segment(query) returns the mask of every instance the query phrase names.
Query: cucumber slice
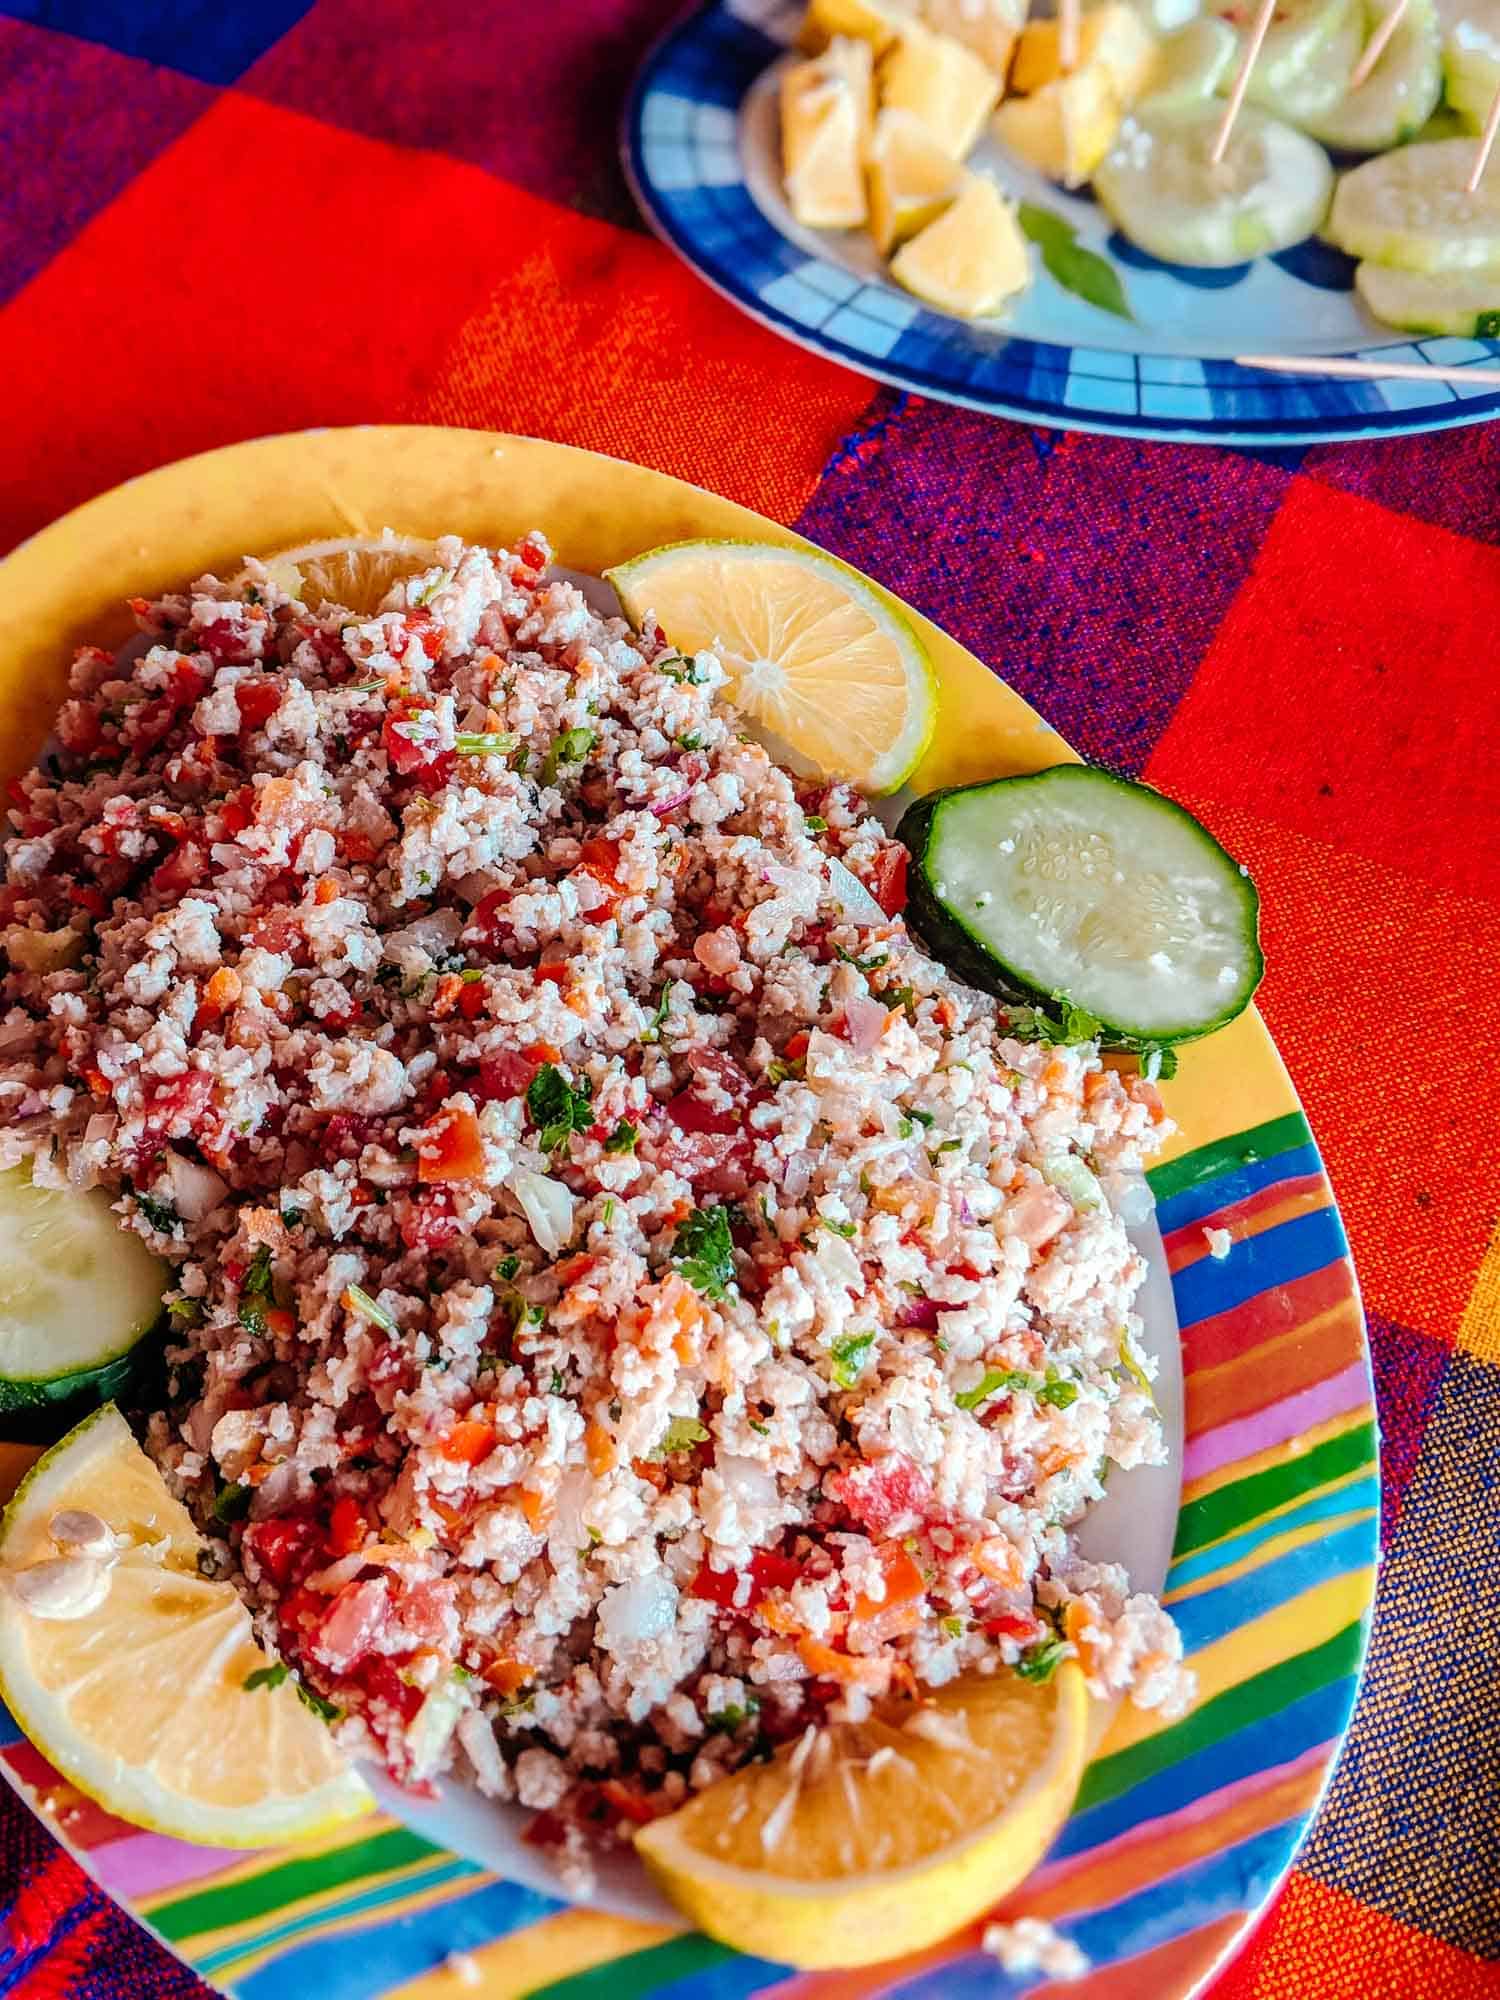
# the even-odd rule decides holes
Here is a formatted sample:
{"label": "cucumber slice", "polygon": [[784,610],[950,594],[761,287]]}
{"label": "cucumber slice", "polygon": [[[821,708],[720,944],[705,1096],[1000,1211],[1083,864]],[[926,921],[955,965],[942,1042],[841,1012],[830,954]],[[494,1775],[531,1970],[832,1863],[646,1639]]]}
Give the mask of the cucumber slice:
{"label": "cucumber slice", "polygon": [[[1369,78],[1357,89],[1344,89],[1327,110],[1298,119],[1303,129],[1326,145],[1349,152],[1379,152],[1407,142],[1419,132],[1437,106],[1442,92],[1441,41],[1433,0],[1406,0],[1401,18]],[[1397,0],[1382,0],[1366,9],[1363,37],[1373,36]]]}
{"label": "cucumber slice", "polygon": [[1137,102],[1136,115],[1151,118],[1178,113],[1210,99],[1224,79],[1232,75],[1239,44],[1234,30],[1223,19],[1204,15],[1164,39],[1150,90]]}
{"label": "cucumber slice", "polygon": [[1478,338],[1500,338],[1500,269],[1472,274],[1442,275],[1395,270],[1365,262],[1356,267],[1355,286],[1368,310],[1386,325],[1413,333]]}
{"label": "cucumber slice", "polygon": [[1237,121],[1223,162],[1215,167],[1210,158],[1222,114],[1217,103],[1209,102],[1169,117],[1128,119],[1113,149],[1093,175],[1096,196],[1126,237],[1164,261],[1200,267],[1232,266],[1297,243],[1318,229],[1326,213],[1333,181],[1332,169],[1320,146],[1292,128],[1246,105]]}
{"label": "cucumber slice", "polygon": [[1449,104],[1470,131],[1479,132],[1500,84],[1500,0],[1439,0],[1445,94]]}
{"label": "cucumber slice", "polygon": [[[1276,84],[1256,83],[1254,71],[1247,98],[1279,117],[1310,131],[1314,120],[1329,113],[1347,94],[1350,79],[1366,40],[1363,8],[1357,5],[1349,8],[1330,36],[1295,66],[1288,64]],[[1219,88],[1225,96],[1233,86],[1234,72]]]}
{"label": "cucumber slice", "polygon": [[[1295,90],[1300,73],[1347,28],[1352,19],[1357,23],[1363,0],[1283,0],[1267,33],[1249,83],[1246,100],[1279,115],[1289,93]],[[1255,14],[1254,0],[1211,0],[1207,11],[1229,22],[1235,29],[1247,32]]]}
{"label": "cucumber slice", "polygon": [[1340,178],[1325,233],[1330,241],[1350,255],[1406,270],[1437,273],[1471,273],[1500,265],[1500,168],[1492,166],[1472,195],[1464,188],[1473,162],[1473,140],[1456,138],[1418,146],[1406,146],[1367,161]]}
{"label": "cucumber slice", "polygon": [[914,856],[909,890],[911,919],[949,968],[1003,997],[1083,1010],[1101,1023],[1105,1040],[1127,1045],[1164,1044],[1196,1038],[1231,1020],[1247,1006],[1262,975],[1257,893],[1247,874],[1187,811],[1150,789],[1088,766],[1064,765],[1033,774],[954,788],[917,801],[898,830]]}
{"label": "cucumber slice", "polygon": [[130,1373],[134,1350],[159,1321],[167,1271],[136,1236],[122,1228],[102,1190],[85,1193],[36,1186],[25,1168],[0,1172],[0,1414],[81,1399],[108,1400]]}

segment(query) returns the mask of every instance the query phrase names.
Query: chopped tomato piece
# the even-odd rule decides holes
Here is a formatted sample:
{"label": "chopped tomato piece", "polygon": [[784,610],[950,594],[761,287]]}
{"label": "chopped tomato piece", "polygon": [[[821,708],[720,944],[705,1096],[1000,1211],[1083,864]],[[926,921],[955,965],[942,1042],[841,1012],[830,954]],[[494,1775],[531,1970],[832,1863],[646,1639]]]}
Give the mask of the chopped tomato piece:
{"label": "chopped tomato piece", "polygon": [[541,1064],[518,1052],[503,1050],[480,1060],[477,1094],[484,1102],[499,1102],[524,1095],[537,1074]]}
{"label": "chopped tomato piece", "polygon": [[278,1590],[285,1591],[295,1575],[307,1567],[307,1558],[319,1550],[323,1537],[317,1523],[306,1519],[279,1518],[253,1522],[245,1530],[242,1549],[252,1555],[262,1571],[268,1574]]}
{"label": "chopped tomato piece", "polygon": [[487,1422],[474,1419],[460,1419],[452,1425],[438,1442],[437,1449],[442,1457],[452,1462],[475,1466],[487,1458],[494,1449],[496,1438],[494,1426]]}
{"label": "chopped tomato piece", "polygon": [[452,1198],[447,1189],[441,1186],[413,1200],[398,1217],[398,1226],[402,1239],[410,1249],[429,1250],[442,1248],[454,1241],[460,1233],[461,1225],[452,1208]]}
{"label": "chopped tomato piece", "polygon": [[639,1792],[623,1781],[611,1778],[602,1781],[599,1788],[602,1798],[636,1824],[648,1824],[663,1812],[672,1809],[668,1806],[656,1807]]}
{"label": "chopped tomato piece", "polygon": [[457,998],[457,1010],[464,1019],[471,1022],[482,1016],[487,1004],[487,996],[483,980],[471,980],[462,981]]}
{"label": "chopped tomato piece", "polygon": [[278,679],[267,676],[241,681],[234,687],[241,732],[261,727],[280,707],[283,689]]}
{"label": "chopped tomato piece", "polygon": [[514,940],[514,928],[505,915],[512,897],[508,889],[497,889],[489,892],[475,905],[462,935],[466,942],[475,943],[492,952],[503,951]]}
{"label": "chopped tomato piece", "polygon": [[890,842],[880,849],[871,865],[867,886],[887,916],[894,917],[904,909],[907,899],[907,879],[909,856],[907,849],[898,842]]}
{"label": "chopped tomato piece", "polygon": [[456,752],[440,744],[436,717],[427,702],[408,696],[397,697],[388,710],[382,729],[382,743],[392,769],[400,776],[419,780],[435,787],[446,783],[456,765]]}
{"label": "chopped tomato piece", "polygon": [[363,1547],[366,1539],[367,1524],[363,1511],[353,1496],[343,1495],[336,1500],[331,1510],[326,1542],[327,1551],[336,1558],[351,1554]]}
{"label": "chopped tomato piece", "polygon": [[418,1147],[418,1178],[425,1182],[446,1182],[475,1179],[483,1175],[485,1163],[480,1129],[474,1113],[463,1106],[451,1106],[444,1111]]}
{"label": "chopped tomato piece", "polygon": [[411,1721],[422,1704],[425,1695],[420,1687],[403,1681],[394,1662],[380,1655],[376,1655],[360,1662],[355,1676],[370,1701],[387,1704],[396,1711],[403,1724]]}
{"label": "chopped tomato piece", "polygon": [[861,1594],[856,1599],[850,1615],[857,1621],[871,1619],[923,1596],[926,1586],[921,1570],[907,1550],[898,1542],[889,1542],[880,1546],[877,1551],[885,1582],[885,1595],[878,1601]]}
{"label": "chopped tomato piece", "polygon": [[204,849],[197,841],[185,841],[168,855],[154,871],[150,879],[150,885],[154,891],[167,896],[176,896],[201,883],[207,874],[207,857]]}
{"label": "chopped tomato piece", "polygon": [[561,987],[569,982],[571,975],[570,966],[564,962],[542,964],[536,970],[536,979],[542,983],[551,983]]}
{"label": "chopped tomato piece", "polygon": [[932,1490],[925,1474],[906,1456],[893,1452],[877,1461],[857,1464],[847,1471],[830,1476],[824,1487],[857,1524],[878,1535],[886,1535],[929,1515],[932,1505]]}
{"label": "chopped tomato piece", "polygon": [[716,1569],[706,1562],[700,1568],[691,1586],[691,1594],[727,1609],[751,1611],[755,1609],[769,1592],[791,1588],[802,1576],[801,1564],[778,1551],[758,1550],[752,1555],[748,1568],[750,1581],[746,1604],[742,1606],[735,1603],[742,1572]]}
{"label": "chopped tomato piece", "polygon": [[810,1033],[802,1029],[790,1037],[783,1052],[783,1060],[790,1062],[800,1061],[806,1056],[810,1042]]}

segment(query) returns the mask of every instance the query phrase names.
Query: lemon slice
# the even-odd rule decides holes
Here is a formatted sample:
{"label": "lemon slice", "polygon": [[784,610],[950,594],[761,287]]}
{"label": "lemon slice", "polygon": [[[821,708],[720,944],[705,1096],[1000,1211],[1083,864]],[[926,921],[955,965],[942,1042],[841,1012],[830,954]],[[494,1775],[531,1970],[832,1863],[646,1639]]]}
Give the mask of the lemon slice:
{"label": "lemon slice", "polygon": [[1031,275],[1029,252],[1013,207],[988,178],[971,174],[958,198],[937,218],[898,251],[891,264],[891,273],[907,290],[944,311],[972,318],[994,313],[1028,285]]}
{"label": "lemon slice", "polygon": [[1080,1669],[1066,1661],[1049,1683],[1037,1687],[1006,1671],[945,1687],[915,1710],[890,1707],[861,1724],[834,1724],[712,1785],[681,1810],[640,1829],[634,1840],[648,1868],[684,1913],[711,1935],[746,1952],[774,1954],[800,1968],[849,1967],[919,1951],[972,1920],[1012,1888],[1038,1861],[1071,1806],[1085,1760],[1089,1703]]}
{"label": "lemon slice", "polygon": [[777,746],[825,776],[847,778],[873,794],[897,790],[919,762],[936,724],[936,678],[916,631],[899,608],[846,565],[818,552],[736,541],[688,541],[657,548],[605,573],[635,624],[654,614],[670,643],[688,655],[707,650],[721,658],[736,706],[775,737]]}
{"label": "lemon slice", "polygon": [[370,614],[380,609],[390,586],[433,567],[435,544],[427,540],[396,535],[388,531],[380,537],[346,538],[308,544],[263,559],[273,578],[313,610],[328,604],[359,614]]}
{"label": "lemon slice", "polygon": [[289,1681],[246,1689],[246,1678],[275,1665],[253,1638],[248,1613],[230,1584],[200,1575],[198,1532],[112,1404],[103,1406],[42,1457],[21,1484],[0,1522],[0,1694],[32,1741],[79,1789],[125,1820],[189,1841],[244,1849],[311,1838],[373,1807],[369,1791]]}
{"label": "lemon slice", "polygon": [[910,112],[887,106],[876,119],[868,157],[870,229],[878,249],[885,255],[934,220],[958,194],[964,177],[956,161],[932,137],[927,127]]}

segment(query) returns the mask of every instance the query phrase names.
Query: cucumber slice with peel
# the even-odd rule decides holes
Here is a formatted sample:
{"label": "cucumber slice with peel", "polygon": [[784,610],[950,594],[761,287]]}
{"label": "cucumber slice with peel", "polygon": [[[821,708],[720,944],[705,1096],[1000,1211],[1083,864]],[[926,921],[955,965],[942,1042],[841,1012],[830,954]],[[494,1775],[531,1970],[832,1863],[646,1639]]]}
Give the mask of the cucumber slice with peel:
{"label": "cucumber slice with peel", "polygon": [[[1405,0],[1400,20],[1368,79],[1356,89],[1346,88],[1350,71],[1345,71],[1345,86],[1328,108],[1295,120],[1312,136],[1341,151],[1378,153],[1409,141],[1423,128],[1442,95],[1441,40],[1433,0]],[[1379,30],[1390,8],[1401,0],[1381,0],[1366,10],[1361,46]]]}
{"label": "cucumber slice with peel", "polygon": [[1368,160],[1341,177],[1324,234],[1330,242],[1352,256],[1404,270],[1442,274],[1473,273],[1500,266],[1500,163],[1492,163],[1473,195],[1465,187],[1473,161],[1473,140],[1457,138],[1416,146],[1406,146]]}
{"label": "cucumber slice with peel", "polygon": [[1469,131],[1479,132],[1500,84],[1500,0],[1439,0],[1438,11],[1441,25],[1444,85],[1447,101]]}
{"label": "cucumber slice with peel", "polygon": [[1382,323],[1401,330],[1421,334],[1475,338],[1500,338],[1500,270],[1448,275],[1396,270],[1364,261],[1355,269],[1355,287],[1368,310]]}
{"label": "cucumber slice with peel", "polygon": [[[1295,65],[1285,65],[1276,85],[1255,84],[1255,71],[1247,98],[1276,116],[1309,131],[1316,119],[1329,113],[1347,93],[1350,80],[1365,43],[1363,8],[1350,7],[1329,37]],[[1235,70],[1218,88],[1226,97],[1233,86]]]}
{"label": "cucumber slice with peel", "polygon": [[[1363,0],[1281,0],[1252,72],[1246,100],[1279,115],[1289,92],[1295,89],[1300,73],[1358,19]],[[1206,12],[1225,20],[1242,34],[1248,34],[1256,14],[1255,0],[1212,0]]]}
{"label": "cucumber slice with peel", "polygon": [[1209,100],[1226,77],[1232,76],[1239,44],[1234,30],[1223,20],[1206,15],[1190,22],[1162,41],[1157,67],[1149,90],[1136,104],[1137,115],[1149,118],[1181,112]]}
{"label": "cucumber slice with peel", "polygon": [[37,1186],[26,1168],[0,1172],[0,1414],[77,1401],[108,1401],[130,1373],[134,1350],[160,1320],[167,1269],[112,1213],[107,1194]]}
{"label": "cucumber slice with peel", "polygon": [[1188,812],[1149,788],[1086,765],[1062,765],[1041,772],[941,791],[917,802],[903,818],[898,833],[911,850],[909,917],[949,968],[1004,998],[1031,1002],[1051,1017],[1068,1008],[1094,1017],[1106,1042],[1135,1047],[1194,1039],[1233,1019],[1248,1004],[1261,977],[1257,894],[1248,874]]}
{"label": "cucumber slice with peel", "polygon": [[1241,112],[1222,163],[1210,160],[1222,114],[1220,105],[1211,101],[1170,116],[1127,120],[1114,147],[1093,175],[1096,196],[1126,237],[1164,261],[1209,268],[1231,266],[1297,243],[1317,230],[1326,214],[1334,177],[1323,149],[1300,132],[1246,105]]}

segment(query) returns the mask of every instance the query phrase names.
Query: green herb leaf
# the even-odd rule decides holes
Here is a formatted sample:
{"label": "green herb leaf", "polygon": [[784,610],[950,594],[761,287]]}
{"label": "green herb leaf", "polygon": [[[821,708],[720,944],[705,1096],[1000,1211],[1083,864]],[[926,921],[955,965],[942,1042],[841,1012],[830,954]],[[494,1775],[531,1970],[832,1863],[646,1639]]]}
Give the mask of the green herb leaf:
{"label": "green herb leaf", "polygon": [[241,1282],[238,1316],[240,1323],[254,1335],[262,1335],[266,1332],[265,1310],[275,1303],[270,1248],[263,1244],[258,1246]]}
{"label": "green herb leaf", "polygon": [[986,1369],[979,1383],[969,1390],[955,1394],[954,1400],[957,1407],[967,1410],[973,1410],[1000,1392],[1034,1391],[1037,1386],[1036,1378],[1017,1370]]}
{"label": "green herb leaf", "polygon": [[212,1510],[214,1519],[222,1525],[227,1525],[244,1519],[248,1513],[252,1497],[252,1490],[249,1486],[237,1483],[226,1483],[219,1491],[213,1503]]}
{"label": "green herb leaf", "polygon": [[830,1351],[833,1363],[833,1373],[836,1384],[846,1390],[854,1388],[868,1359],[875,1340],[873,1330],[843,1336],[833,1342]]}
{"label": "green herb leaf", "polygon": [[856,1235],[857,1225],[852,1221],[838,1221],[821,1214],[817,1217],[821,1224],[832,1233],[846,1240],[852,1239]]}
{"label": "green herb leaf", "polygon": [[360,1287],[354,1284],[345,1286],[343,1301],[347,1309],[351,1309],[361,1317],[390,1334],[397,1334],[398,1326],[392,1316],[373,1298]]}
{"label": "green herb leaf", "polygon": [[731,1222],[735,1213],[730,1206],[714,1205],[695,1210],[679,1225],[674,1235],[673,1256],[683,1277],[703,1295],[714,1300],[722,1299],[735,1277],[734,1250],[731,1234]]}
{"label": "green herb leaf", "polygon": [[1119,277],[1111,262],[1076,242],[1076,227],[1056,212],[1028,203],[1021,203],[1017,217],[1023,232],[1040,248],[1045,269],[1066,290],[1102,310],[1127,320],[1134,319]]}
{"label": "green herb leaf", "polygon": [[1036,1391],[1036,1401],[1066,1411],[1076,1400],[1079,1392],[1078,1385],[1049,1371],[1045,1384]]}
{"label": "green herb leaf", "polygon": [[1152,1082],[1169,1080],[1177,1074],[1179,1059],[1175,1046],[1152,1043],[1145,1043],[1138,1052],[1140,1072],[1144,1079]]}
{"label": "green herb leaf", "polygon": [[708,1440],[709,1432],[699,1419],[690,1417],[678,1417],[671,1420],[665,1433],[649,1455],[654,1459],[665,1458]]}
{"label": "green herb leaf", "polygon": [[488,733],[458,733],[455,738],[455,747],[460,754],[474,756],[507,755],[516,749],[519,738],[512,732],[492,732]]}
{"label": "green herb leaf", "polygon": [[712,1733],[730,1733],[746,1721],[760,1713],[761,1705],[757,1697],[747,1693],[744,1704],[730,1704],[709,1714],[705,1719],[706,1729]]}
{"label": "green herb leaf", "polygon": [[1043,1684],[1050,1680],[1059,1665],[1068,1653],[1068,1646],[1063,1640],[1053,1637],[1031,1646],[1016,1663],[1015,1671],[1021,1679],[1037,1684]]}
{"label": "green herb leaf", "polygon": [[925,1129],[930,1129],[935,1121],[935,1114],[923,1110],[912,1108],[909,1112],[910,1119],[921,1125]]}
{"label": "green herb leaf", "polygon": [[634,1153],[639,1135],[637,1127],[633,1123],[621,1119],[606,1140],[604,1146],[605,1153],[609,1155],[626,1155]]}
{"label": "green herb leaf", "polygon": [[341,1720],[344,1712],[340,1706],[315,1692],[299,1679],[295,1684],[298,1697],[308,1709],[329,1725]]}
{"label": "green herb leaf", "polygon": [[286,1207],[281,1210],[281,1219],[284,1225],[290,1229],[299,1227],[305,1221],[305,1211],[294,1207]]}
{"label": "green herb leaf", "polygon": [[866,973],[884,966],[889,962],[889,953],[877,953],[862,959],[851,953],[841,946],[835,945],[835,954],[838,959],[853,966],[858,970]]}
{"label": "green herb leaf", "polygon": [[190,1327],[196,1325],[201,1320],[202,1310],[200,1302],[195,1299],[179,1299],[171,1302],[167,1309],[170,1318],[175,1326]]}
{"label": "green herb leaf", "polygon": [[660,1038],[660,1031],[669,1011],[672,985],[672,981],[666,981],[663,985],[660,997],[654,1014],[647,1027],[643,1029],[639,1038],[642,1043],[656,1043]]}
{"label": "green herb leaf", "polygon": [[173,1204],[137,1192],[133,1197],[138,1207],[154,1229],[164,1234],[172,1234],[180,1224],[181,1219]]}
{"label": "green herb leaf", "polygon": [[551,1154],[565,1145],[573,1132],[587,1130],[593,1121],[591,1082],[585,1077],[576,1087],[570,1084],[559,1068],[549,1062],[539,1071],[526,1092],[528,1109],[538,1130],[541,1148]]}
{"label": "green herb leaf", "polygon": [[961,1637],[966,1629],[965,1620],[960,1616],[954,1615],[945,1617],[940,1622],[942,1630],[950,1637],[955,1638]]}
{"label": "green herb leaf", "polygon": [[514,1279],[520,1270],[520,1259],[518,1255],[512,1254],[502,1259],[496,1267],[496,1275],[501,1279],[508,1282]]}
{"label": "green herb leaf", "polygon": [[583,727],[574,727],[567,730],[553,742],[544,760],[540,781],[545,785],[551,785],[556,779],[560,765],[579,763],[586,758],[596,739],[596,731]]}
{"label": "green herb leaf", "polygon": [[270,1689],[277,1687],[287,1680],[290,1670],[284,1662],[278,1661],[272,1665],[254,1670],[243,1679],[242,1686],[247,1692],[263,1687]]}

